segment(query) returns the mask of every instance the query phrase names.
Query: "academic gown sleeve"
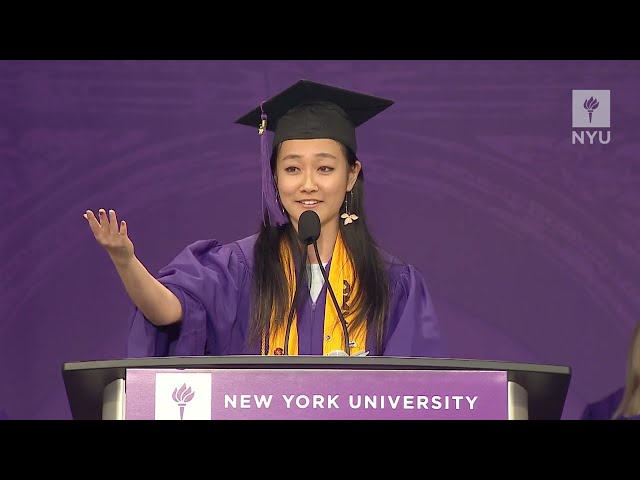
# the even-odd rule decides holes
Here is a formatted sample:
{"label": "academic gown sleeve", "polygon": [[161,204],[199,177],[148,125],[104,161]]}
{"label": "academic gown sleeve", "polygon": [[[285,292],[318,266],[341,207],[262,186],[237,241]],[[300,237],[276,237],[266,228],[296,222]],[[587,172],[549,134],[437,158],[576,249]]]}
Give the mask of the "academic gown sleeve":
{"label": "academic gown sleeve", "polygon": [[404,265],[394,269],[390,279],[395,280],[392,285],[392,294],[390,307],[389,328],[384,346],[383,355],[388,356],[423,357],[444,357],[444,344],[439,323],[429,291],[421,274],[412,265]]}
{"label": "academic gown sleeve", "polygon": [[241,256],[229,245],[222,245],[215,240],[202,240],[189,245],[170,263],[161,270],[156,278],[178,297],[183,311],[183,316],[180,322],[171,326],[157,327],[147,320],[140,310],[135,307],[131,320],[127,346],[127,356],[131,358],[158,356],[193,356],[209,354],[219,354],[229,342],[237,315],[239,299],[247,280],[248,270]]}

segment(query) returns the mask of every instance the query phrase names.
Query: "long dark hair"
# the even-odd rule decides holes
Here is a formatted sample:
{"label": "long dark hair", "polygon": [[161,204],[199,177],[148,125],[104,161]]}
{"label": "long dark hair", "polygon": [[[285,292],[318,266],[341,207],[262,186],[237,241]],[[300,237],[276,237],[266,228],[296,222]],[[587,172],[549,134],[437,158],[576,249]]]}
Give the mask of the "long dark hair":
{"label": "long dark hair", "polygon": [[[357,214],[358,220],[346,226],[340,221],[340,232],[353,265],[358,289],[358,295],[349,299],[349,311],[354,313],[350,325],[350,331],[355,331],[366,322],[368,331],[376,331],[376,354],[382,354],[384,332],[389,312],[389,283],[384,261],[367,226],[364,208],[364,174],[362,168],[351,193],[347,193],[349,212]],[[275,328],[283,327],[286,322],[286,316],[290,300],[285,267],[280,260],[280,246],[283,241],[290,247],[296,268],[302,260],[302,246],[291,223],[277,227],[269,226],[269,221],[262,221],[254,251],[254,263],[252,285],[251,321],[249,329],[248,342],[254,345],[260,343],[269,326],[273,308],[274,314]],[[358,159],[351,149],[342,145],[349,167],[353,167]],[[270,159],[272,173],[276,168],[276,161],[279,147],[275,146]],[[297,279],[300,285],[306,285],[306,267]],[[299,294],[296,299],[296,308],[305,296]],[[345,212],[344,202],[340,214]],[[341,296],[342,292],[336,292],[337,297]],[[267,220],[265,211],[262,217]]]}

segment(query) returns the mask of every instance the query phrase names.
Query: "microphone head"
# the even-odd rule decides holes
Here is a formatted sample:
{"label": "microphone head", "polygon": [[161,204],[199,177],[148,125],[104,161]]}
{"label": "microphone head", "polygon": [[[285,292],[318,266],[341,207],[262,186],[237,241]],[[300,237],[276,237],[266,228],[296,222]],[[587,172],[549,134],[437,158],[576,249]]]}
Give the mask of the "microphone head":
{"label": "microphone head", "polygon": [[306,210],[301,215],[298,222],[298,235],[300,239],[304,244],[308,245],[314,242],[319,238],[321,229],[320,220],[318,214],[311,210]]}

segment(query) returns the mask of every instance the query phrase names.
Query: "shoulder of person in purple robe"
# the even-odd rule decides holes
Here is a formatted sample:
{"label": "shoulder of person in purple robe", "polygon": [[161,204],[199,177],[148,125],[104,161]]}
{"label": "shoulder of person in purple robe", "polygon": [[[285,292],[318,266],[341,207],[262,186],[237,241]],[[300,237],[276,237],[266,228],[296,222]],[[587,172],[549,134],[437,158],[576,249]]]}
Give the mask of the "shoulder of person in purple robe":
{"label": "shoulder of person in purple robe", "polygon": [[253,254],[256,241],[258,237],[258,234],[255,234],[233,242],[234,247],[232,248],[236,249],[249,269],[252,269],[253,263]]}
{"label": "shoulder of person in purple robe", "polygon": [[189,264],[196,262],[206,267],[213,263],[218,263],[215,259],[218,254],[225,255],[234,254],[239,258],[240,262],[250,269],[251,267],[253,255],[253,249],[257,234],[242,239],[226,243],[222,243],[216,239],[203,239],[195,241],[183,248],[166,266],[161,269],[161,275],[181,264]]}
{"label": "shoulder of person in purple robe", "polygon": [[214,250],[219,251],[230,250],[239,257],[240,261],[250,269],[252,268],[253,260],[253,253],[258,234],[254,234],[238,240],[223,244],[221,244],[216,240],[204,241],[211,243],[207,247],[210,251]]}
{"label": "shoulder of person in purple robe", "polygon": [[620,404],[624,394],[624,387],[620,387],[596,401],[590,403],[585,407],[581,416],[581,420],[607,420],[611,419],[614,413]]}
{"label": "shoulder of person in purple robe", "polygon": [[418,279],[423,279],[422,273],[414,267],[414,266],[383,250],[379,249],[381,255],[384,263],[386,264],[389,275],[389,280],[392,286],[404,278],[406,280],[415,275]]}
{"label": "shoulder of person in purple robe", "polygon": [[9,420],[10,418],[7,412],[4,410],[0,408],[0,420]]}

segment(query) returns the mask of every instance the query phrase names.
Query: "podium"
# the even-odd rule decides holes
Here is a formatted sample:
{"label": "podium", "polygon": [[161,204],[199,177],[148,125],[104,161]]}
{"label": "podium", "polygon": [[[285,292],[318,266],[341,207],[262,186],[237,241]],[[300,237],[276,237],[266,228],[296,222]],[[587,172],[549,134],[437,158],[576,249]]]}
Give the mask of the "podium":
{"label": "podium", "polygon": [[253,420],[324,420],[431,420],[560,420],[571,378],[571,367],[563,366],[465,359],[394,357],[272,356],[235,356],[161,357],[72,362],[62,364],[62,375],[73,420],[142,420],[146,419]]}

